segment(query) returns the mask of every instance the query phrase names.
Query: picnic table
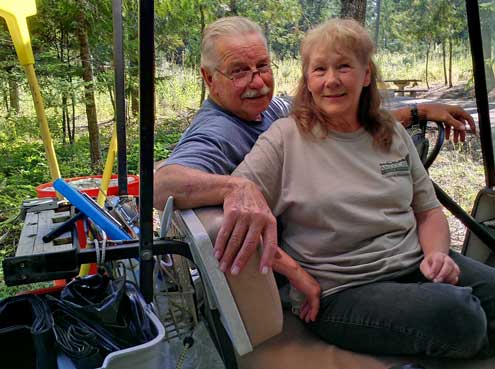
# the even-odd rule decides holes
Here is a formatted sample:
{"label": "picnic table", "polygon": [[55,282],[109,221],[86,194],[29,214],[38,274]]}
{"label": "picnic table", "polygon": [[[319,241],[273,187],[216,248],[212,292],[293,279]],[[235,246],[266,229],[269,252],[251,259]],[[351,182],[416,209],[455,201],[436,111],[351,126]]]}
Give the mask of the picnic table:
{"label": "picnic table", "polygon": [[419,81],[420,83],[421,81],[422,80],[414,79],[392,79],[388,80],[384,80],[383,82],[392,83],[396,85],[397,87],[397,94],[400,96],[404,96],[405,88],[406,87],[410,84],[412,84],[412,87],[417,86]]}

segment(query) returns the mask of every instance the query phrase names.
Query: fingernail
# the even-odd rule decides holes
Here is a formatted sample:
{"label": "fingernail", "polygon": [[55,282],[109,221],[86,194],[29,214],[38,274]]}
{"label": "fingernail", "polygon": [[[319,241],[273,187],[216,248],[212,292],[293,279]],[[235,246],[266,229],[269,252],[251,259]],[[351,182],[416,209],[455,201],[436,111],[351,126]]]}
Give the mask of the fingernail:
{"label": "fingernail", "polygon": [[261,271],[261,274],[265,275],[268,274],[269,270],[270,269],[266,266],[264,266]]}
{"label": "fingernail", "polygon": [[220,265],[220,269],[222,272],[226,272],[227,266],[226,262],[222,262]]}
{"label": "fingernail", "polygon": [[238,275],[240,271],[240,268],[236,265],[232,267],[231,270],[231,274],[234,275]]}
{"label": "fingernail", "polygon": [[217,260],[220,259],[221,254],[220,251],[216,250],[214,253],[214,256]]}

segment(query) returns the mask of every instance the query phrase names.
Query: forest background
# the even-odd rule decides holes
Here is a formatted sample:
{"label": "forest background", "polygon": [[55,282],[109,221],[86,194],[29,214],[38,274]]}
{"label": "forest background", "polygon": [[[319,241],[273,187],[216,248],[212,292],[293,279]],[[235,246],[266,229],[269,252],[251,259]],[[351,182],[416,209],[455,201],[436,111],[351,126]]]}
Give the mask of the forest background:
{"label": "forest background", "polygon": [[[291,94],[300,73],[298,54],[300,39],[306,30],[331,17],[352,16],[366,25],[377,46],[376,58],[384,79],[422,79],[421,89],[441,85],[447,88],[461,85],[467,94],[473,84],[464,0],[155,0],[156,90],[156,129],[155,160],[165,159],[205,97],[206,92],[199,73],[199,47],[201,33],[206,24],[222,16],[233,15],[247,16],[260,24],[266,34],[275,64],[276,94]],[[37,0],[38,14],[28,19],[36,61],[35,65],[62,175],[67,178],[101,173],[109,142],[114,115],[112,32],[112,0]],[[51,181],[30,92],[3,18],[0,22],[0,257],[12,254],[19,228],[12,221],[18,212],[22,200],[36,196],[34,189],[37,185]],[[125,79],[127,101],[128,163],[130,173],[138,172],[138,17],[138,0],[123,0]],[[487,2],[488,14],[482,21],[482,28],[494,27],[493,2]],[[489,89],[495,86],[494,73],[488,75]],[[485,52],[493,62],[494,52],[490,44]]]}

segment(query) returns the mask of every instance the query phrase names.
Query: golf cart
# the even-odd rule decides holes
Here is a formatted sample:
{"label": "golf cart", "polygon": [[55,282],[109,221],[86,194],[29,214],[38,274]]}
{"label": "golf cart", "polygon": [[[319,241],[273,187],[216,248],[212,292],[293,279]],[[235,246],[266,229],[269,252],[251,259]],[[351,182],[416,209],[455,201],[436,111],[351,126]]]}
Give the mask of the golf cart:
{"label": "golf cart", "polygon": [[[385,369],[413,362],[428,368],[469,368],[478,369],[495,367],[495,359],[483,360],[449,360],[426,358],[373,357],[344,350],[321,341],[306,330],[298,318],[283,309],[273,274],[261,275],[257,272],[258,258],[254,256],[241,276],[235,277],[221,273],[211,251],[222,217],[220,207],[171,212],[170,207],[164,211],[162,224],[164,228],[174,230],[177,236],[167,238],[165,231],[160,239],[153,238],[152,221],[153,153],[154,121],[154,43],[153,34],[154,6],[151,0],[140,0],[140,132],[141,154],[140,165],[139,240],[106,248],[107,260],[139,257],[140,289],[147,303],[153,302],[153,255],[178,254],[190,260],[199,272],[204,290],[204,302],[201,312],[208,325],[208,329],[226,368],[273,369],[280,368]],[[471,215],[465,212],[437,186],[437,193],[443,205],[457,216],[469,228],[462,253],[483,262],[490,262],[495,246],[493,224],[495,209],[493,188],[495,184],[494,147],[495,133],[490,123],[489,108],[485,79],[478,1],[466,1],[473,58],[479,129],[485,167],[486,187],[480,190]],[[101,255],[97,249],[81,250],[76,247],[63,255],[55,253],[8,258],[3,262],[6,282],[13,285],[34,281],[73,277],[81,264],[96,262]],[[136,350],[123,357],[121,365],[133,355],[137,355]]]}

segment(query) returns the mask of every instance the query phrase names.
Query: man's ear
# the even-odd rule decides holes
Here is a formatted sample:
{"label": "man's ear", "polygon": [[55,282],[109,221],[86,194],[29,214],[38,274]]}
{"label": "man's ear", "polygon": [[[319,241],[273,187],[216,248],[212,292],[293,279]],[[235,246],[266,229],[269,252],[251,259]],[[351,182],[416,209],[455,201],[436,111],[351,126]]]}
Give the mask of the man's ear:
{"label": "man's ear", "polygon": [[213,74],[211,74],[203,67],[201,67],[201,74],[203,79],[209,88],[211,87],[213,76]]}

